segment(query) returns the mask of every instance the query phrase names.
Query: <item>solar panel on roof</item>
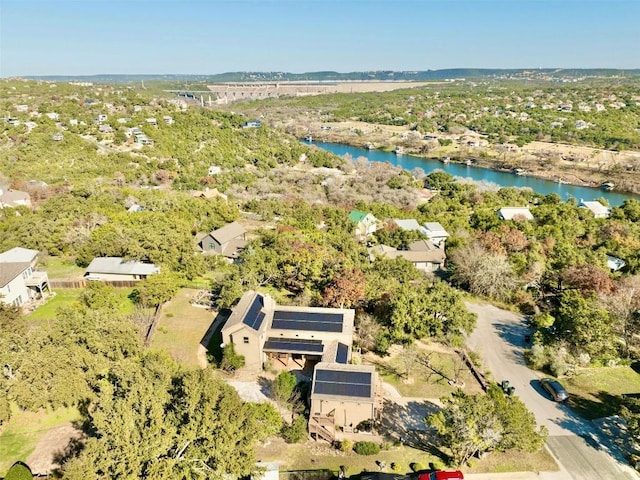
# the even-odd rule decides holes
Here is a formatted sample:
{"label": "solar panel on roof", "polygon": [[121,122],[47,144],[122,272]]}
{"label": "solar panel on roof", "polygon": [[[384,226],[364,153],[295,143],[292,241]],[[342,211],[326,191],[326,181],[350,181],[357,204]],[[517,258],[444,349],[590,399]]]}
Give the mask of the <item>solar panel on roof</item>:
{"label": "solar panel on roof", "polygon": [[371,372],[344,371],[324,370],[316,370],[313,394],[321,394],[354,397],[360,397],[367,398],[371,396]]}
{"label": "solar panel on roof", "polygon": [[278,329],[312,331],[342,332],[343,315],[341,314],[318,312],[309,312],[281,311],[275,310],[271,328]]}
{"label": "solar panel on roof", "polygon": [[265,314],[261,311],[263,306],[263,297],[257,294],[243,319],[243,323],[247,325],[256,330],[259,330],[263,320],[264,320]]}
{"label": "solar panel on roof", "polygon": [[338,343],[336,355],[336,359],[335,360],[337,363],[346,364],[348,360],[348,346],[344,344],[340,343]]}
{"label": "solar panel on roof", "polygon": [[263,348],[264,351],[289,352],[297,352],[322,354],[323,350],[322,341],[318,340],[290,339],[286,338],[268,338]]}

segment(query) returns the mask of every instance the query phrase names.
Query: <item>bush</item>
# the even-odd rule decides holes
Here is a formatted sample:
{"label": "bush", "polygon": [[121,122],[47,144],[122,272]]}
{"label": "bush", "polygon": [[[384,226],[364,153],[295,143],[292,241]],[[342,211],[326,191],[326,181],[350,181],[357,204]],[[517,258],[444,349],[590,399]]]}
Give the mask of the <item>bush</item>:
{"label": "bush", "polygon": [[308,438],[308,434],[307,432],[308,428],[306,419],[302,416],[297,416],[291,425],[287,425],[283,428],[282,432],[282,436],[284,440],[288,443],[300,443]]}
{"label": "bush", "polygon": [[16,462],[9,470],[6,475],[5,480],[33,480],[33,475],[29,467],[25,464],[21,462]]}
{"label": "bush", "polygon": [[360,441],[355,443],[354,450],[357,454],[362,455],[377,455],[380,451],[380,446],[374,442],[366,441]]}
{"label": "bush", "polygon": [[393,447],[393,442],[387,441],[385,441],[380,445],[380,449],[384,451],[389,450]]}
{"label": "bush", "polygon": [[414,462],[410,464],[410,469],[414,472],[418,472],[426,470],[428,470],[428,467],[423,464],[419,462]]}
{"label": "bush", "polygon": [[233,344],[229,344],[224,346],[222,356],[222,360],[220,364],[221,369],[228,372],[232,372],[244,366],[245,364],[245,357],[236,353]]}
{"label": "bush", "polygon": [[340,451],[345,452],[349,452],[353,450],[353,443],[351,440],[345,439],[340,442],[339,447]]}
{"label": "bush", "polygon": [[273,398],[280,404],[285,404],[288,402],[292,395],[297,383],[297,379],[291,372],[283,371],[273,380],[271,386]]}

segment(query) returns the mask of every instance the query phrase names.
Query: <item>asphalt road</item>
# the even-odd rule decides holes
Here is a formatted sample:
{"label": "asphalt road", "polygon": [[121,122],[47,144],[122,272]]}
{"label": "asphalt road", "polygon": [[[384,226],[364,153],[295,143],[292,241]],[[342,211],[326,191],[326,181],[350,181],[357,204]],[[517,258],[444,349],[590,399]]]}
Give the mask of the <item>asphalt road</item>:
{"label": "asphalt road", "polygon": [[601,437],[590,421],[585,420],[578,416],[566,405],[553,402],[545,391],[540,388],[537,375],[526,366],[523,355],[524,339],[527,329],[522,316],[487,304],[467,303],[468,309],[478,315],[477,327],[467,340],[467,345],[480,356],[484,368],[490,371],[495,381],[509,380],[510,384],[515,387],[515,393],[534,414],[539,424],[546,426],[549,431],[547,447],[560,464],[561,472],[553,474],[553,478],[583,480],[636,480],[640,478],[621,457],[621,453],[616,448],[609,448],[607,439]]}

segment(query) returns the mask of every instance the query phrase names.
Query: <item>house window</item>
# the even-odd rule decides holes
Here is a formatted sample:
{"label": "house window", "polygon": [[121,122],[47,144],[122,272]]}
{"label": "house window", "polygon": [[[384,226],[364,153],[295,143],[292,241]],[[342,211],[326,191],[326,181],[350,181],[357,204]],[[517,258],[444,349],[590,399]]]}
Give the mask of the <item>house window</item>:
{"label": "house window", "polygon": [[210,249],[214,249],[216,246],[216,244],[211,242],[208,244]]}
{"label": "house window", "polygon": [[243,337],[243,343],[245,344],[249,344],[249,338],[247,337]]}

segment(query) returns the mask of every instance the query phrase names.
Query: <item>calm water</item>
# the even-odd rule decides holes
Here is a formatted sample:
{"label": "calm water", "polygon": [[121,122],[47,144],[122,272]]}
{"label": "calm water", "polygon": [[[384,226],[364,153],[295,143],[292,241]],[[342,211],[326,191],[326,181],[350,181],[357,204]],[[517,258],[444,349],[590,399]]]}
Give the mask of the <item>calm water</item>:
{"label": "calm water", "polygon": [[627,199],[640,199],[640,196],[617,192],[610,192],[597,188],[583,187],[557,183],[550,181],[527,176],[518,176],[511,173],[501,172],[483,168],[454,163],[444,164],[437,160],[429,159],[407,155],[397,155],[391,152],[385,152],[377,150],[368,150],[341,144],[318,142],[312,142],[317,146],[340,156],[348,154],[354,158],[365,157],[371,161],[380,162],[387,162],[410,171],[416,168],[422,168],[426,174],[438,169],[448,172],[453,176],[470,178],[477,181],[487,181],[505,187],[528,187],[538,193],[546,195],[556,193],[564,200],[574,197],[579,200],[594,200],[598,198],[606,198],[611,206],[617,206]]}

